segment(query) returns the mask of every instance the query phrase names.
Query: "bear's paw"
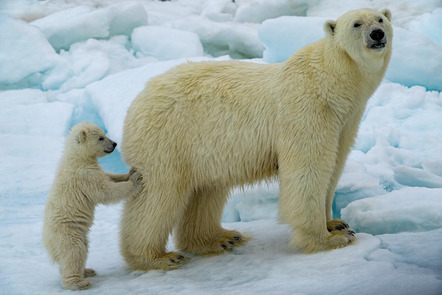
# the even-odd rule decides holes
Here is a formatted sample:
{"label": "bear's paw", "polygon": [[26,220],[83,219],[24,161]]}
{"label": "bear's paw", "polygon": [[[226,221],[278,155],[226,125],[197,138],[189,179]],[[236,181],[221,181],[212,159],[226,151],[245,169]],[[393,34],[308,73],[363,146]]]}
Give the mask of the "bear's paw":
{"label": "bear's paw", "polygon": [[334,219],[332,220],[327,222],[327,229],[329,232],[336,231],[341,231],[346,229],[350,229],[349,225],[344,221],[340,219]]}
{"label": "bear's paw", "polygon": [[173,252],[169,252],[164,255],[164,256],[157,258],[152,261],[152,264],[154,269],[173,270],[179,268],[184,262],[188,260],[188,258],[179,253]]}
{"label": "bear's paw", "polygon": [[179,248],[184,251],[194,253],[201,255],[212,254],[217,254],[234,249],[236,247],[241,246],[251,238],[244,235],[237,231],[231,230],[227,230],[223,229],[223,230],[216,234],[209,237],[198,239],[192,240],[186,239],[186,243],[179,243]]}
{"label": "bear's paw", "polygon": [[82,279],[78,278],[74,278],[76,279],[68,279],[63,281],[63,285],[66,289],[73,290],[82,290],[87,289],[91,287],[91,283],[87,280]]}
{"label": "bear's paw", "polygon": [[95,274],[97,274],[95,270],[90,268],[86,268],[84,271],[84,275],[85,279],[87,277],[92,277],[97,275]]}

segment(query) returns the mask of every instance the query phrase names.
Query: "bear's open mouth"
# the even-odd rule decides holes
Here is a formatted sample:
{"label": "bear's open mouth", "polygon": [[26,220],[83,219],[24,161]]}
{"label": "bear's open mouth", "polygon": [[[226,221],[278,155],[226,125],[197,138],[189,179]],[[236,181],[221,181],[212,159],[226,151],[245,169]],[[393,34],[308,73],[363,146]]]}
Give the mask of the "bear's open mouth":
{"label": "bear's open mouth", "polygon": [[114,150],[114,148],[111,148],[113,149],[104,150],[105,153],[109,154],[113,152]]}
{"label": "bear's open mouth", "polygon": [[375,43],[370,46],[371,49],[380,49],[385,47],[385,43],[383,42],[378,42],[380,43]]}

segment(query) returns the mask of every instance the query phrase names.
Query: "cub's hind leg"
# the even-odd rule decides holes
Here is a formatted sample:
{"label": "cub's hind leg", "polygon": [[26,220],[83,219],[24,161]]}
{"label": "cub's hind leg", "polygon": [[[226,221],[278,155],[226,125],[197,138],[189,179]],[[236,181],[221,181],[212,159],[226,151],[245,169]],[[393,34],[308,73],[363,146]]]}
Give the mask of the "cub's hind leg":
{"label": "cub's hind leg", "polygon": [[178,248],[183,251],[201,254],[211,254],[220,253],[224,251],[243,244],[249,238],[238,232],[222,228],[221,223],[222,213],[229,194],[229,190],[224,188],[213,188],[197,189],[192,196],[181,220],[175,230],[175,241]]}

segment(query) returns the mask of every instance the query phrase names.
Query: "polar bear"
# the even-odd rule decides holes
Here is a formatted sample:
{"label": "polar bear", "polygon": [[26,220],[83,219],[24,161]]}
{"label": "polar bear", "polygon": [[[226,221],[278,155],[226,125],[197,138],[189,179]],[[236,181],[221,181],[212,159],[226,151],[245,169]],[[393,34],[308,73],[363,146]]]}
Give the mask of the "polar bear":
{"label": "polar bear", "polygon": [[365,9],[345,13],[335,21],[328,21],[324,23],[325,38],[301,49],[282,64],[262,64],[234,61],[187,63],[176,67],[150,80],[128,109],[123,129],[122,154],[127,163],[138,168],[143,176],[143,188],[138,198],[126,201],[123,213],[121,231],[121,251],[128,264],[135,269],[175,269],[185,261],[180,253],[166,251],[166,242],[173,229],[176,247],[180,250],[200,254],[219,253],[243,243],[246,239],[240,232],[221,228],[222,211],[232,188],[276,177],[280,182],[279,211],[281,221],[289,224],[292,229],[291,245],[307,253],[322,251],[346,246],[355,239],[354,233],[343,220],[332,220],[331,209],[335,188],[356,135],[367,101],[381,82],[390,59],[392,48],[391,12],[387,9],[380,11]]}
{"label": "polar bear", "polygon": [[90,287],[90,282],[83,278],[97,274],[93,269],[85,268],[88,248],[88,233],[93,220],[95,205],[115,203],[123,199],[129,199],[139,193],[141,186],[141,174],[132,168],[130,174],[117,174],[105,173],[97,162],[97,158],[112,153],[117,144],[105,136],[104,132],[94,124],[83,122],[74,126],[66,140],[64,153],[53,184],[49,194],[45,210],[42,240],[53,261],[58,263],[63,285],[66,289],[85,289]]}

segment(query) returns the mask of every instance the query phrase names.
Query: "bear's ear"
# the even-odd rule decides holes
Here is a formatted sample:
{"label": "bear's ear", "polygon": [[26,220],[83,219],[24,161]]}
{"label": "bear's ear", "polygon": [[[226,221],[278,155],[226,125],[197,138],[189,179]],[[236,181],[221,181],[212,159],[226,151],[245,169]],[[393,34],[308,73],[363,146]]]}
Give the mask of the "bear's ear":
{"label": "bear's ear", "polygon": [[86,141],[87,135],[87,130],[83,128],[84,129],[81,129],[78,133],[76,137],[77,142],[80,143],[84,143]]}
{"label": "bear's ear", "polygon": [[384,10],[383,8],[380,12],[391,22],[392,15],[390,10],[386,8]]}
{"label": "bear's ear", "polygon": [[323,26],[325,32],[327,36],[333,36],[335,32],[336,22],[337,21],[329,20],[325,22]]}

